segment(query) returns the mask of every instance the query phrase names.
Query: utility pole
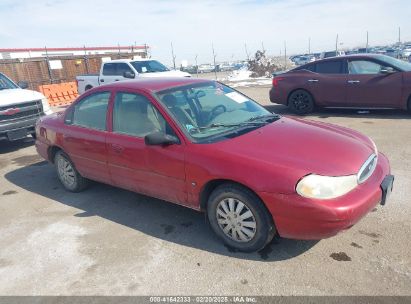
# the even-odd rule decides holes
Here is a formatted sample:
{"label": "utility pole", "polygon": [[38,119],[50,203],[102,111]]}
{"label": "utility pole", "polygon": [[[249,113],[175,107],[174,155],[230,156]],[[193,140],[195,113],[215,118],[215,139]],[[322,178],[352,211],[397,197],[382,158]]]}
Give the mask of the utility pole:
{"label": "utility pole", "polygon": [[[401,29],[399,26],[398,31],[398,48],[400,47],[401,43]],[[398,50],[397,54],[397,58],[400,59],[400,53]]]}
{"label": "utility pole", "polygon": [[249,53],[247,48],[247,44],[245,42],[245,46],[244,44],[245,48],[245,50],[247,58],[247,61],[251,60],[250,59]]}
{"label": "utility pole", "polygon": [[215,79],[216,81],[217,79],[217,73],[216,69],[217,71],[216,62],[216,56],[213,43],[212,44],[213,60],[214,67]]}
{"label": "utility pole", "polygon": [[89,74],[89,63],[87,54],[86,50],[86,46],[84,44],[84,58],[86,70],[87,74]]}
{"label": "utility pole", "polygon": [[286,70],[287,62],[287,50],[286,41],[284,41],[284,66]]}
{"label": "utility pole", "polygon": [[198,56],[196,53],[195,57],[195,61],[196,71],[196,75],[198,79],[198,64],[197,60]]}
{"label": "utility pole", "polygon": [[335,49],[336,55],[337,57],[338,47],[338,40],[339,36],[337,33],[336,40]]}
{"label": "utility pole", "polygon": [[53,77],[50,64],[49,60],[47,47],[45,46],[46,61],[49,77],[50,83],[53,84]]}
{"label": "utility pole", "polygon": [[308,53],[310,56],[311,52],[311,39],[309,36],[308,43]]}
{"label": "utility pole", "polygon": [[368,53],[369,43],[369,34],[367,30],[366,35],[366,53]]}
{"label": "utility pole", "polygon": [[261,42],[262,48],[262,52],[265,53],[265,49],[264,44],[265,43]]}
{"label": "utility pole", "polygon": [[176,70],[176,62],[175,64],[176,57],[174,53],[173,43],[171,41],[171,47],[172,57],[174,70]]}

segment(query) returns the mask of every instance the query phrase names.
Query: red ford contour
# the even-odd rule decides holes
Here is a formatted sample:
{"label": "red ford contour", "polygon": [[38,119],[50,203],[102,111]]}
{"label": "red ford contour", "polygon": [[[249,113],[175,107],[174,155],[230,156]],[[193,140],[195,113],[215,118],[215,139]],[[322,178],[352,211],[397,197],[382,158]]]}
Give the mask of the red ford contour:
{"label": "red ford contour", "polygon": [[36,146],[39,154],[55,165],[58,177],[67,190],[75,192],[83,190],[90,179],[151,196],[201,211],[206,212],[212,229],[227,245],[242,251],[257,251],[269,243],[275,234],[285,238],[304,239],[320,239],[332,236],[356,223],[379,203],[384,204],[392,189],[393,179],[387,158],[379,152],[371,139],[353,130],[325,123],[281,117],[268,111],[246,96],[218,82],[206,80],[185,78],[169,78],[119,82],[89,90],[64,111],[40,119],[36,127]]}

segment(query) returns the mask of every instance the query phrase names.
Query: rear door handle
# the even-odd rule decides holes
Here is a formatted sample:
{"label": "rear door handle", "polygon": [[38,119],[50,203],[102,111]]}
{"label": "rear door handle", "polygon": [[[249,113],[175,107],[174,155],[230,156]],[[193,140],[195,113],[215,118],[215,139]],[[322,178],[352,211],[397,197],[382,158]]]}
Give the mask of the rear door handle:
{"label": "rear door handle", "polygon": [[121,146],[116,144],[111,144],[111,146],[112,150],[116,153],[122,153],[124,149],[125,148]]}
{"label": "rear door handle", "polygon": [[350,81],[346,81],[351,84],[357,83],[360,83],[360,81],[358,80],[348,80]]}
{"label": "rear door handle", "polygon": [[115,81],[119,81],[119,79],[115,79]]}
{"label": "rear door handle", "polygon": [[104,82],[104,79],[100,79],[100,82]]}
{"label": "rear door handle", "polygon": [[317,79],[309,79],[308,82],[319,82],[319,80]]}

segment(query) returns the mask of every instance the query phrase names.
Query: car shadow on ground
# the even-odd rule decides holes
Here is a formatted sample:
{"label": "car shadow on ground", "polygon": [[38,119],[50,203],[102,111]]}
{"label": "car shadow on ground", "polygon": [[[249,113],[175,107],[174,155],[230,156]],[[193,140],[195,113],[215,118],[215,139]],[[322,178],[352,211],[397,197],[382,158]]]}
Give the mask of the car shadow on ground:
{"label": "car shadow on ground", "polygon": [[222,255],[241,259],[265,261],[277,261],[286,260],[301,255],[313,247],[319,241],[300,241],[284,239],[277,237],[265,248],[257,253],[241,253],[223,245],[210,228],[206,220],[205,214],[183,207],[163,201],[110,186],[93,182],[90,188],[81,193],[72,193],[65,191],[59,182],[53,166],[47,162],[37,160],[30,164],[17,169],[6,174],[4,178],[19,187],[62,204],[83,210],[73,216],[82,217],[98,216],[113,222],[132,228],[150,236],[170,242]]}
{"label": "car shadow on ground", "polygon": [[364,119],[368,118],[377,119],[411,119],[411,113],[401,110],[368,110],[348,109],[318,108],[312,113],[305,115],[297,115],[291,112],[287,106],[279,104],[274,104],[270,105],[263,105],[267,110],[271,112],[283,115],[299,117],[304,118],[310,118],[314,117],[321,118],[340,117],[353,118],[359,118]]}
{"label": "car shadow on ground", "polygon": [[35,141],[31,136],[29,136],[23,139],[10,142],[8,141],[0,141],[0,155],[10,153],[20,149],[28,147],[34,145]]}

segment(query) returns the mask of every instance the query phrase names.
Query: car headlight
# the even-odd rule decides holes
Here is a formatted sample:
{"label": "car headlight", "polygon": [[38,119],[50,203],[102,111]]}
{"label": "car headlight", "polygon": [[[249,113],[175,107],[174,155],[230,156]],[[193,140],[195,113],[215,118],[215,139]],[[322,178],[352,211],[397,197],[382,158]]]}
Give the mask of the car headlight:
{"label": "car headlight", "polygon": [[307,198],[326,199],[330,199],[338,197],[343,195],[354,189],[358,185],[357,176],[355,175],[344,176],[340,176],[334,177],[312,174],[306,176],[299,181],[296,187],[297,193],[302,196]]}

